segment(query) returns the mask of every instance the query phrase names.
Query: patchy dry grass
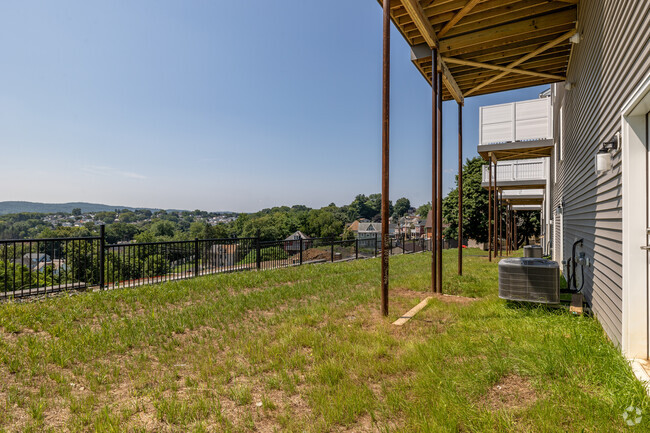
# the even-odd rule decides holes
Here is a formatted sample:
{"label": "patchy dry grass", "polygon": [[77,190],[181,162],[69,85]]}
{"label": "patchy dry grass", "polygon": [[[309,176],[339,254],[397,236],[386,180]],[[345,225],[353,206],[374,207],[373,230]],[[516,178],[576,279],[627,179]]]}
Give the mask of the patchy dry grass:
{"label": "patchy dry grass", "polygon": [[622,359],[593,318],[571,316],[567,311],[509,305],[496,297],[496,264],[490,263],[476,251],[468,251],[464,277],[455,276],[455,251],[445,252],[445,292],[456,296],[438,296],[406,326],[396,327],[390,323],[428,295],[430,258],[424,254],[392,257],[391,314],[387,319],[379,314],[379,260],[373,260],[206,277],[152,286],[57,298],[31,303],[0,304],[0,431],[267,432],[360,432],[625,431],[621,414],[630,404],[642,408],[645,417],[637,431],[650,429],[649,401]]}

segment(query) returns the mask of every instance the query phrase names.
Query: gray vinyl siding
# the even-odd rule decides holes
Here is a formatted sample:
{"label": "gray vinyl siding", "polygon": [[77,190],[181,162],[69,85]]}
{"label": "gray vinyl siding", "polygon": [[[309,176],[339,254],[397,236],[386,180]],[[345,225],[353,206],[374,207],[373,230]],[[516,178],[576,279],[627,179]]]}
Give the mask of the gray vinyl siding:
{"label": "gray vinyl siding", "polygon": [[[573,48],[566,78],[575,86],[567,92],[562,85],[555,86],[554,102],[563,105],[564,155],[557,168],[557,177],[552,184],[553,211],[563,202],[564,215],[563,228],[564,232],[563,259],[570,258],[572,245],[577,239],[584,238],[584,253],[594,260],[594,267],[585,269],[584,295],[610,338],[619,345],[621,341],[622,315],[622,182],[620,153],[615,154],[612,172],[597,177],[595,171],[595,155],[601,143],[610,140],[620,129],[620,112],[634,90],[650,71],[650,2],[639,0],[589,0],[580,2],[578,13],[579,30],[583,40]],[[553,245],[559,247],[560,235],[556,231]],[[552,164],[557,163],[553,155]]]}

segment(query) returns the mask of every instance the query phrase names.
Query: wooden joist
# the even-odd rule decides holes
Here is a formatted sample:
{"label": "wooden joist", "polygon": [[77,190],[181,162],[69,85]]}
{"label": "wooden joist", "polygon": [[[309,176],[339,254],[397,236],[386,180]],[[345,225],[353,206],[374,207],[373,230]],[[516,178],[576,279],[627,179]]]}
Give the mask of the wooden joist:
{"label": "wooden joist", "polygon": [[428,18],[425,14],[419,1],[420,0],[402,0],[402,3],[409,17],[410,17],[416,28],[430,48],[439,48],[439,44],[438,39],[432,27]]}
{"label": "wooden joist", "polygon": [[[509,68],[515,67],[524,62],[534,57],[544,51],[568,39],[576,33],[577,29],[573,29],[568,32],[544,45],[538,48],[532,52],[513,62],[508,65]],[[480,89],[509,74],[509,72],[502,72],[502,73],[482,83],[471,89],[467,93],[467,95],[471,95]]]}
{"label": "wooden joist", "polygon": [[[445,35],[449,37],[493,27],[524,19],[533,15],[541,15],[553,12],[567,7],[567,4],[559,4],[555,2],[548,2],[538,3],[542,0],[531,0],[519,2],[515,5],[502,8],[498,10],[492,10],[467,16]],[[522,8],[513,10],[514,6]],[[535,6],[524,7],[524,6],[535,4]],[[439,39],[443,37],[439,36]]]}
{"label": "wooden joist", "polygon": [[469,66],[472,66],[480,68],[488,69],[521,74],[534,76],[546,78],[555,79],[559,81],[564,81],[566,77],[562,76],[556,75],[533,71],[524,69],[508,67],[501,66],[461,59],[448,57],[442,57],[443,61],[447,63],[452,63]]}
{"label": "wooden joist", "polygon": [[450,71],[444,61],[440,60],[440,55],[438,63],[442,69],[442,74],[443,82],[445,86],[451,95],[454,100],[461,104],[464,104],[464,98],[463,94]]}
{"label": "wooden joist", "polygon": [[480,0],[469,0],[465,6],[461,10],[456,13],[452,19],[443,26],[441,30],[437,34],[438,38],[441,38],[447,34],[456,23],[466,15],[477,5]]}
{"label": "wooden joist", "polygon": [[514,41],[523,39],[526,34],[534,34],[555,33],[554,28],[573,23],[576,18],[576,13],[575,9],[568,10],[503,25],[458,36],[447,38],[440,41],[440,49],[442,53],[453,52],[461,53],[466,52],[471,52],[477,49],[494,47],[494,49]]}
{"label": "wooden joist", "polygon": [[[465,97],[561,81],[565,79],[571,48],[568,38],[574,33],[577,25],[577,0],[393,0],[391,7],[392,20],[411,47],[422,45],[437,49],[439,54],[439,69],[443,74],[443,100],[455,99],[460,102]],[[430,82],[432,75],[430,55],[427,59],[426,49],[424,55],[412,61],[426,79]]]}
{"label": "wooden joist", "polygon": [[[428,46],[432,49],[434,48],[439,49],[439,44],[438,39],[423,10],[418,0],[402,0],[402,3],[418,28],[420,32],[423,36]],[[446,65],[438,58],[443,78],[443,83],[453,98],[460,104],[464,104],[464,98],[462,93],[454,78]]]}

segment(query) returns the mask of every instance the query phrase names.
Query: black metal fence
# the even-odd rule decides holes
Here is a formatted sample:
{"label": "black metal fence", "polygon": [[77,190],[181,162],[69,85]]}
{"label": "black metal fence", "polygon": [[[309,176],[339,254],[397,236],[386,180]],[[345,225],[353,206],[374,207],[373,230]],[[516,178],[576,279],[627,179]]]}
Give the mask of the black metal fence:
{"label": "black metal fence", "polygon": [[[97,237],[18,240],[0,240],[0,299],[27,297],[68,290],[90,288],[106,289],[135,286],[211,274],[257,269],[271,269],[313,263],[345,261],[375,257],[380,254],[382,246],[378,235],[347,240],[324,238],[266,241],[259,238],[196,239],[191,241],[174,241],[166,242],[105,244],[104,226]],[[406,254],[430,250],[429,240],[422,239],[407,239],[403,236],[389,239],[389,254]]]}

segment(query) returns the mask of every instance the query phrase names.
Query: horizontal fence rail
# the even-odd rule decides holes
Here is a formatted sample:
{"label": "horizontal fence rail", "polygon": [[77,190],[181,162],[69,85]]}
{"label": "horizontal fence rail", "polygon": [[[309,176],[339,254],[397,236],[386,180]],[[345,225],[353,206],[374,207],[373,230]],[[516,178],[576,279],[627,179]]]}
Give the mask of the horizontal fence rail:
{"label": "horizontal fence rail", "polygon": [[[368,235],[346,240],[327,238],[315,238],[262,241],[259,237],[245,238],[201,239],[181,241],[106,244],[104,226],[100,226],[100,236],[94,237],[15,240],[0,240],[0,299],[21,298],[59,292],[68,290],[93,289],[110,289],[135,286],[190,278],[197,276],[251,270],[263,270],[317,263],[346,261],[376,257],[380,255],[382,247],[378,234]],[[390,238],[388,247],[391,255],[415,253],[430,250],[430,241],[423,238],[407,238],[404,233]]]}

